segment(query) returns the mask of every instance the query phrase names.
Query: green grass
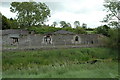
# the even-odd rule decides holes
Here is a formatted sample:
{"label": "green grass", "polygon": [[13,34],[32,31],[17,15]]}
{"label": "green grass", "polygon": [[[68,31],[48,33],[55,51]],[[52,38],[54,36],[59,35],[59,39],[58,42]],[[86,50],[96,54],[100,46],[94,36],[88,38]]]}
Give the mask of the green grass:
{"label": "green grass", "polygon": [[85,31],[89,34],[94,34],[94,31]]}
{"label": "green grass", "polygon": [[[62,49],[48,50],[44,50],[18,51],[3,52],[2,60],[3,62],[3,77],[9,77],[7,78],[13,77],[11,78],[15,77],[20,78],[20,77],[29,78],[33,77],[36,78],[74,78],[111,78],[118,77],[118,65],[116,60],[118,55],[117,54],[117,50],[115,50],[107,48],[75,48],[73,49]],[[94,64],[86,63],[88,64],[82,64],[85,63],[88,61],[94,60],[95,59],[100,60],[100,61]]]}
{"label": "green grass", "polygon": [[30,68],[31,67],[29,67],[25,69],[20,70],[16,70],[13,68],[10,69],[12,70],[5,71],[3,75],[3,77],[14,78],[12,77],[19,78],[32,78],[30,77],[35,78],[116,78],[118,75],[118,67],[116,62],[100,62],[102,63],[97,63],[92,65],[90,64],[75,64],[69,65],[59,66],[57,65],[53,67],[51,66],[39,66],[32,64],[35,66]]}

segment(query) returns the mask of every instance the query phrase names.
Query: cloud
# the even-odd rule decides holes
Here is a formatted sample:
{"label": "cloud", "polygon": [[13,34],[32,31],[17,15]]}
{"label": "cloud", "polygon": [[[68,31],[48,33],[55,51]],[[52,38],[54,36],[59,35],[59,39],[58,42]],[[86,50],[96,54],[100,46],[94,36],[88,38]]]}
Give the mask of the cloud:
{"label": "cloud", "polygon": [[[74,21],[80,21],[81,25],[83,23],[85,23],[89,26],[87,27],[96,27],[101,25],[102,23],[99,22],[104,18],[106,14],[103,10],[104,6],[103,8],[103,4],[104,0],[63,0],[65,1],[59,0],[41,0],[41,2],[45,2],[47,4],[51,11],[51,17],[49,18],[49,22],[46,23],[51,24],[55,21],[59,22],[62,21],[70,22],[73,26]],[[5,15],[5,16],[9,18],[11,17],[15,17],[15,14],[10,12],[9,8],[10,4],[4,3],[2,7],[0,7],[1,13]],[[28,0],[19,0],[22,1],[30,1]],[[38,2],[40,1],[38,0],[33,0]]]}
{"label": "cloud", "polygon": [[3,8],[0,7],[0,13],[1,11],[2,15],[6,16],[8,18],[15,18],[16,16],[16,14],[11,12],[10,13],[10,9],[5,7],[1,7]]}
{"label": "cloud", "polygon": [[[51,16],[51,18],[50,18],[48,23],[51,24],[52,24],[52,22],[56,21],[58,22],[63,21],[70,22],[72,25],[72,27],[75,20],[80,21],[81,25],[83,23],[87,23],[88,25],[88,27],[96,27],[101,25],[103,24],[99,21],[102,21],[106,14],[107,13],[103,11],[103,7],[104,9],[103,4],[104,0],[77,0],[73,1],[75,0],[71,1],[72,0],[68,1],[65,1],[60,3],[61,4],[63,5],[59,5],[56,7],[54,6],[50,8],[53,10]],[[55,3],[56,5],[59,4],[59,3]],[[55,10],[53,9],[54,7],[55,9]]]}
{"label": "cloud", "polygon": [[93,27],[91,28],[96,27],[102,24],[100,21],[102,21],[103,17],[105,16],[105,12],[101,11],[95,11],[90,13],[88,14],[90,15],[82,14],[77,14],[66,12],[60,12],[56,13],[53,15],[51,15],[53,16],[49,18],[49,24],[52,24],[52,22],[57,21],[58,22],[63,21],[70,22],[74,28],[73,24],[74,22],[75,21],[80,21],[81,25],[83,24],[81,23],[85,23],[88,24],[88,27]]}

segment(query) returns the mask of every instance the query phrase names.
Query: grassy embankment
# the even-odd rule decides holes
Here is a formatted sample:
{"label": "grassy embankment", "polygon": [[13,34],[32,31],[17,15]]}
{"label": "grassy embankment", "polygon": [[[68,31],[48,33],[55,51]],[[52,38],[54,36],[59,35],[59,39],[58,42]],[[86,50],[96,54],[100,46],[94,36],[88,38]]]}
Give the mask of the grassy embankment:
{"label": "grassy embankment", "polygon": [[[37,77],[44,78],[113,78],[118,77],[118,64],[116,60],[118,55],[116,50],[114,50],[107,48],[77,48],[73,49],[64,49],[48,50],[24,51],[19,51],[3,52],[3,77],[8,77],[8,78],[12,77],[16,77],[18,78],[22,77],[26,78],[30,77],[39,78]],[[97,62],[92,64],[90,62],[94,60],[97,60]]]}

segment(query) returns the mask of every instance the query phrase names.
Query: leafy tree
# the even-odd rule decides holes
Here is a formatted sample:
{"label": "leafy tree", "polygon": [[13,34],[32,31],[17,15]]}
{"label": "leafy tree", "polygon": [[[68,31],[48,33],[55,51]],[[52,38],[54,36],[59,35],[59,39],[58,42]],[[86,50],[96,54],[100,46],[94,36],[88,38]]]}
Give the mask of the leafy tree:
{"label": "leafy tree", "polygon": [[67,23],[64,21],[60,21],[60,26],[63,28],[68,27]]}
{"label": "leafy tree", "polygon": [[24,28],[28,26],[29,27],[37,25],[41,24],[39,25],[43,24],[50,15],[50,11],[48,7],[45,3],[37,2],[39,3],[35,2],[12,2],[11,4],[10,11],[14,13],[17,13],[17,22],[19,22],[20,28],[23,27]]}
{"label": "leafy tree", "polygon": [[67,25],[68,27],[72,27],[70,23],[67,23]]}
{"label": "leafy tree", "polygon": [[56,27],[57,23],[58,22],[53,22],[52,26],[55,27]]}
{"label": "leafy tree", "polygon": [[82,28],[86,29],[87,28],[87,24],[83,23],[82,26]]}
{"label": "leafy tree", "polygon": [[11,25],[9,20],[3,15],[2,16],[2,30],[6,29],[10,29]]}
{"label": "leafy tree", "polygon": [[109,48],[110,47],[117,48],[118,46],[116,45],[120,45],[120,42],[118,42],[119,40],[118,34],[119,36],[119,34],[117,29],[113,28],[109,30],[109,35],[110,35],[108,43]]}
{"label": "leafy tree", "polygon": [[100,27],[96,28],[96,33],[106,35],[104,36],[109,36],[108,30],[109,32],[110,27],[106,26],[108,25],[104,25],[102,26],[98,26]]}
{"label": "leafy tree", "polygon": [[17,20],[15,19],[10,18],[9,21],[10,19],[10,23],[11,27],[9,28],[14,29],[18,29],[19,27]]}
{"label": "leafy tree", "polygon": [[120,33],[120,27],[119,29],[120,23],[119,24],[120,17],[118,16],[120,12],[120,1],[118,0],[106,0],[104,5],[105,9],[106,11],[107,9],[108,14],[106,16],[103,20],[103,22],[109,23],[107,24],[110,26],[114,26],[114,28],[110,29],[109,32],[109,36],[110,36],[108,40],[108,43],[111,43],[107,45],[113,45],[110,47],[114,47],[115,48],[120,46],[120,34],[117,33]]}
{"label": "leafy tree", "polygon": [[116,20],[120,20],[120,17],[118,17],[120,9],[120,1],[116,0],[105,0],[105,4],[104,5],[105,9],[108,13],[106,16],[103,20],[103,22],[107,22],[110,26],[114,26],[114,24],[117,28],[118,26],[118,21]]}
{"label": "leafy tree", "polygon": [[75,28],[80,27],[80,22],[79,21],[75,21],[74,24]]}

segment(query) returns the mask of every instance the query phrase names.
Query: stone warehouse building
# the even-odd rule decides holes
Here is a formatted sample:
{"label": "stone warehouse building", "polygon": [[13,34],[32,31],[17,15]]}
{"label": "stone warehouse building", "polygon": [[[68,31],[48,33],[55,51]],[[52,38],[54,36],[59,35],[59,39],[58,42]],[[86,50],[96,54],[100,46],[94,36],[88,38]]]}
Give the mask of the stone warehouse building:
{"label": "stone warehouse building", "polygon": [[49,47],[64,46],[79,46],[88,45],[86,46],[93,45],[97,45],[101,44],[101,41],[102,35],[98,34],[75,34],[75,33],[63,30],[56,31],[56,32],[41,34],[34,34],[34,32],[30,32],[26,30],[20,30],[11,29],[7,30],[3,30],[2,33],[2,42],[3,48],[34,48]]}

